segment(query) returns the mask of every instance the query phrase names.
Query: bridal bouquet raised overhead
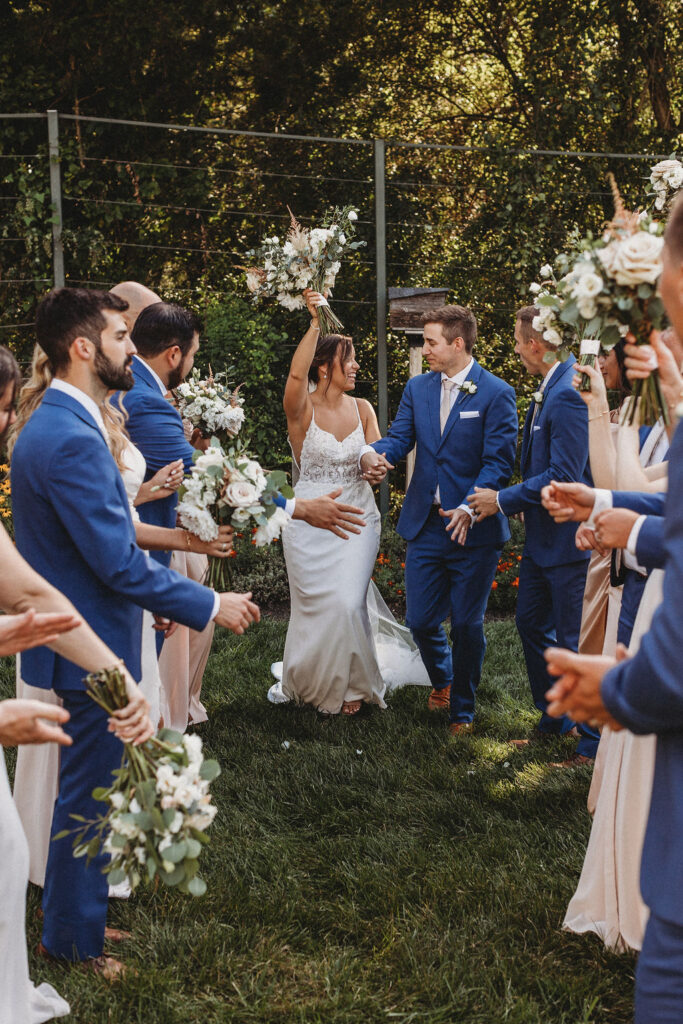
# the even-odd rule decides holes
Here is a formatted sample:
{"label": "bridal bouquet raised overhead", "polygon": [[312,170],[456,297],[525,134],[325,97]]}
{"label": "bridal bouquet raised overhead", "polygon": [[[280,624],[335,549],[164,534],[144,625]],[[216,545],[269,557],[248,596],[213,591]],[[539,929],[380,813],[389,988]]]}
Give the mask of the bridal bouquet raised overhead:
{"label": "bridal bouquet raised overhead", "polygon": [[[322,294],[328,294],[332,291],[344,257],[364,245],[365,241],[354,241],[358,212],[351,205],[328,210],[324,215],[320,227],[304,228],[290,211],[291,223],[284,241],[277,236],[265,237],[260,246],[248,252],[249,266],[245,267],[247,287],[257,301],[260,297],[273,297],[288,310],[304,309],[306,305],[302,295],[304,289],[312,289]],[[327,304],[318,308],[318,316],[322,335],[343,330],[343,324]]]}
{"label": "bridal bouquet raised overhead", "polygon": [[[266,474],[259,464],[236,444],[225,451],[214,436],[206,452],[194,454],[194,466],[179,490],[178,515],[182,526],[205,541],[215,540],[219,525],[228,523],[240,530],[252,523],[256,529],[253,540],[256,546],[263,546],[278,538],[288,518],[284,510],[274,503],[278,493],[285,497],[293,496],[284,472],[277,471]],[[227,589],[230,576],[229,569],[224,559],[210,557],[206,584],[219,591]]]}
{"label": "bridal bouquet raised overhead", "polygon": [[[646,215],[625,209],[614,178],[610,175],[616,213],[598,239],[589,234],[579,242],[578,253],[558,258],[564,273],[563,286],[566,302],[560,314],[562,321],[574,328],[579,336],[599,339],[601,347],[609,350],[630,331],[638,344],[648,344],[651,331],[664,325],[664,306],[657,293],[663,243],[663,225]],[[633,424],[638,409],[639,424],[653,425],[660,416],[668,423],[668,411],[662,396],[656,367],[648,379],[635,381],[625,420]]]}
{"label": "bridal bouquet raised overhead", "polygon": [[668,213],[674,201],[683,190],[683,163],[674,157],[661,161],[652,167],[649,180],[652,187],[650,195],[653,199],[653,209],[658,213]]}
{"label": "bridal bouquet raised overhead", "polygon": [[[152,882],[157,876],[167,885],[194,896],[203,896],[207,886],[198,874],[200,853],[210,840],[206,833],[217,812],[209,791],[210,784],[220,773],[218,762],[204,759],[201,737],[164,729],[140,747],[125,743],[125,757],[122,767],[114,773],[113,785],[93,790],[93,798],[108,805],[107,812],[94,821],[85,822],[75,831],[74,856],[92,858],[102,850],[111,856],[107,870],[109,885],[127,881],[134,890],[144,878]],[[125,682],[118,668],[87,676],[86,689],[89,696],[109,714],[127,705]],[[54,837],[60,839],[72,833],[65,831]]]}
{"label": "bridal bouquet raised overhead", "polygon": [[239,388],[232,389],[228,386],[226,373],[213,374],[209,367],[209,377],[201,378],[199,369],[194,369],[190,377],[177,386],[174,392],[177,400],[178,409],[182,417],[190,421],[194,427],[199,429],[204,437],[216,436],[224,443],[237,436],[244,422],[245,416],[243,407],[244,399],[239,393]]}

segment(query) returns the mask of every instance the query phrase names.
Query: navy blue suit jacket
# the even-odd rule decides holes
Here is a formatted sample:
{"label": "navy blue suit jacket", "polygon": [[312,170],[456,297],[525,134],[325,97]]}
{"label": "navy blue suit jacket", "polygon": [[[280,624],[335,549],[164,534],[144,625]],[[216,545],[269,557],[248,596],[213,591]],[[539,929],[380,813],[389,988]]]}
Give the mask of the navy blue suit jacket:
{"label": "navy blue suit jacket", "polygon": [[602,697],[610,713],[635,734],[656,733],[658,737],[652,800],[641,864],[641,888],[644,899],[655,915],[683,925],[683,678],[680,667],[683,638],[681,611],[683,604],[683,429],[679,424],[669,452],[669,487],[665,503],[664,541],[666,552],[662,602],[653,618],[650,631],[645,635],[636,656],[615,666],[602,681]]}
{"label": "navy blue suit jacket", "polygon": [[[415,470],[403,504],[397,526],[399,534],[409,541],[417,536],[427,520],[438,485],[441,505],[445,509],[453,509],[464,503],[475,487],[499,489],[509,480],[514,464],[518,424],[514,389],[474,361],[468,378],[477,388],[475,395],[459,390],[442,434],[440,428],[441,373],[432,372],[412,378],[406,386],[395,418],[386,437],[371,446],[385,455],[394,466],[416,445]],[[503,545],[510,535],[506,518],[499,514],[471,527],[465,546]]]}
{"label": "navy blue suit jacket", "polygon": [[649,493],[645,492],[626,492],[612,491],[613,508],[625,508],[648,517],[640,529],[636,545],[636,557],[639,564],[649,569],[664,567],[665,552],[664,543],[664,524],[663,520],[666,492]]}
{"label": "navy blue suit jacket", "polygon": [[[128,416],[126,428],[131,440],[142,453],[147,465],[146,480],[170,462],[183,459],[186,474],[192,469],[195,450],[185,438],[180,414],[161,392],[159,386],[143,360],[135,357],[133,361],[134,386],[130,391],[122,394],[123,405]],[[146,523],[173,529],[176,525],[177,493],[164,498],[144,503],[138,509],[141,520]],[[152,556],[166,565],[170,560],[170,552],[153,552]]]}
{"label": "navy blue suit jacket", "polygon": [[[98,426],[84,407],[68,394],[49,388],[39,408],[34,412],[19,437],[13,453],[11,476],[13,509],[17,548],[31,566],[71,600],[81,615],[108,646],[123,659],[134,678],[140,679],[142,608],[200,630],[210,621],[214,605],[214,592],[151,561],[137,545],[123,480]],[[43,646],[22,654],[22,676],[28,684],[44,688],[83,690],[83,669]]]}
{"label": "navy blue suit jacket", "polygon": [[573,523],[557,524],[541,505],[541,490],[553,480],[591,482],[588,467],[588,409],[572,384],[575,360],[571,358],[555,369],[545,388],[543,401],[533,423],[534,403],[529,408],[524,427],[521,458],[522,482],[500,491],[498,496],[500,507],[507,516],[524,511],[526,539],[525,550],[539,566],[546,567],[567,564],[587,559],[590,553],[577,550],[575,542],[577,526]]}

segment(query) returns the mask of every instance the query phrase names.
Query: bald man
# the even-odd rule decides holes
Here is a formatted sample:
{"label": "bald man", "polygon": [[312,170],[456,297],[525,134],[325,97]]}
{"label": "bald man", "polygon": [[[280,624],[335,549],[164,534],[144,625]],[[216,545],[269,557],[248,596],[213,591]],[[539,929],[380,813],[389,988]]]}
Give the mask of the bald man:
{"label": "bald man", "polygon": [[149,306],[162,301],[158,295],[150,289],[139,282],[131,281],[124,281],[114,286],[110,291],[128,303],[128,309],[122,314],[130,334],[140,313]]}

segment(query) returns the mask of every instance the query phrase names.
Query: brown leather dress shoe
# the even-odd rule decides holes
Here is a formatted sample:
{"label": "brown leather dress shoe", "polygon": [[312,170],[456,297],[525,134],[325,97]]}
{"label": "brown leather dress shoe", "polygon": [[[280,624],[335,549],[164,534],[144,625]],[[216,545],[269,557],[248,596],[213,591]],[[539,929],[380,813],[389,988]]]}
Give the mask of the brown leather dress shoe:
{"label": "brown leather dress shoe", "polygon": [[473,730],[473,723],[469,722],[457,722],[449,724],[449,732],[451,736],[459,736],[472,734]]}
{"label": "brown leather dress shoe", "polygon": [[595,762],[595,759],[579,753],[574,753],[572,756],[565,760],[560,762],[550,762],[548,766],[558,768],[573,768],[585,766],[593,766]]}
{"label": "brown leather dress shoe", "polygon": [[450,695],[451,687],[449,686],[439,689],[432,689],[427,702],[428,709],[432,711],[450,710]]}

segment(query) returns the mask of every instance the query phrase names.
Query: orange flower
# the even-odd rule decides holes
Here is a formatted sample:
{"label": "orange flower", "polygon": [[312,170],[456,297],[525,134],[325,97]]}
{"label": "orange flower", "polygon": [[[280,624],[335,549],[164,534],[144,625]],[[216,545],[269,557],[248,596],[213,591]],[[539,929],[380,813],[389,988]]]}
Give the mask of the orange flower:
{"label": "orange flower", "polygon": [[493,590],[497,589],[498,585],[498,582],[494,580],[491,585],[491,589]]}
{"label": "orange flower", "polygon": [[515,587],[519,587],[519,578],[515,578],[515,579],[511,581],[511,586]]}

